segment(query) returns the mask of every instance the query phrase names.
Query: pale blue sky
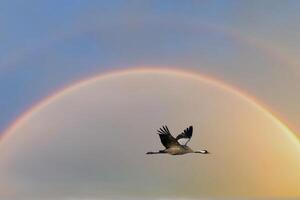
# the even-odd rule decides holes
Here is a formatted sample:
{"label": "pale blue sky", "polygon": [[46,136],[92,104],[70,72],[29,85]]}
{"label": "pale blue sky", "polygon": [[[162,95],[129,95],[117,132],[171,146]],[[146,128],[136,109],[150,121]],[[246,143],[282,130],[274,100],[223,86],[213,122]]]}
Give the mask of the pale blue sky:
{"label": "pale blue sky", "polygon": [[[230,83],[239,87],[256,96],[286,118],[297,128],[296,124],[300,122],[299,111],[299,83],[300,73],[295,73],[296,66],[290,66],[275,59],[254,45],[250,45],[243,38],[253,37],[272,45],[282,53],[296,57],[300,51],[300,38],[299,34],[300,26],[300,1],[173,1],[93,1],[59,0],[39,1],[35,0],[21,1],[12,1],[6,0],[0,2],[0,90],[1,94],[0,107],[0,130],[3,130],[32,105],[64,86],[92,75],[113,69],[132,67],[143,65],[165,65],[178,68],[197,70],[223,79]],[[240,34],[238,39],[232,32]]]}

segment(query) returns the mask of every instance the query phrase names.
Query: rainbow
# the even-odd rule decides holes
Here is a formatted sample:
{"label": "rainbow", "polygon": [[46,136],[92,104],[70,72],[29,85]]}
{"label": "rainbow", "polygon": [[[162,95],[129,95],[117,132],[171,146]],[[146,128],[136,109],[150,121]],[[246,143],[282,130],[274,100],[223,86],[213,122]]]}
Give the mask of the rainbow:
{"label": "rainbow", "polygon": [[52,102],[61,97],[73,91],[83,87],[100,79],[108,79],[112,77],[119,76],[125,76],[134,73],[150,73],[171,74],[180,76],[184,76],[193,79],[200,80],[206,83],[216,86],[221,89],[226,91],[241,98],[252,105],[253,105],[266,116],[280,127],[283,132],[287,133],[290,140],[298,146],[300,151],[300,143],[299,139],[293,131],[281,120],[265,105],[257,100],[257,99],[238,88],[234,86],[230,85],[223,81],[202,73],[171,68],[165,67],[140,67],[136,68],[130,68],[128,69],[111,71],[99,74],[77,82],[61,89],[55,92],[43,100],[34,105],[21,115],[2,133],[0,142],[4,140],[9,135],[13,133],[19,126],[25,122],[35,113],[44,108]]}
{"label": "rainbow", "polygon": [[[299,68],[300,64],[299,60],[295,57],[283,51],[276,46],[269,43],[264,40],[240,33],[238,30],[233,29],[229,29],[222,27],[209,24],[200,24],[195,25],[190,23],[182,22],[178,22],[174,23],[173,21],[164,20],[159,22],[162,26],[168,26],[174,30],[178,29],[179,25],[184,27],[179,28],[182,30],[183,29],[192,33],[199,33],[204,30],[209,32],[222,34],[226,36],[232,40],[242,44],[248,45],[250,47],[257,49],[262,52],[265,56],[269,57],[273,60],[283,64],[283,68],[289,66],[292,72],[300,73]],[[33,48],[29,50],[30,54],[34,54],[38,51],[44,50],[49,48],[53,42],[57,42],[68,39],[76,37],[88,32],[91,33],[96,33],[108,27],[104,25],[98,27],[90,26],[84,26],[80,25],[70,32],[59,32],[48,38],[47,42],[40,43]],[[3,70],[19,63],[24,59],[23,53],[23,49],[19,52],[14,52],[10,55],[6,55],[7,60],[0,62],[0,69]],[[128,24],[131,27],[138,28],[145,24],[138,21],[135,21]],[[25,50],[28,52],[28,49]]]}

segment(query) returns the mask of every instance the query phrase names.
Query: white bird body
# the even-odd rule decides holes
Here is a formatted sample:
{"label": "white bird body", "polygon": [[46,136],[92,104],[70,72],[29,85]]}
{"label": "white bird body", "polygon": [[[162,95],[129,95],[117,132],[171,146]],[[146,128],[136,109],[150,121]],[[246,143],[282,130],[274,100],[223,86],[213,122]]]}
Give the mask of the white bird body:
{"label": "white bird body", "polygon": [[[164,126],[158,130],[158,133],[160,137],[161,142],[166,149],[158,151],[159,152],[147,152],[147,154],[162,154],[166,153],[172,155],[181,155],[189,153],[196,153],[206,154],[210,153],[206,150],[195,151],[188,147],[187,144],[190,140],[192,136],[193,128],[192,126],[186,129],[180,134],[175,138],[171,135],[167,126]],[[184,144],[180,144],[179,140],[181,140],[182,139],[186,139],[188,140]]]}

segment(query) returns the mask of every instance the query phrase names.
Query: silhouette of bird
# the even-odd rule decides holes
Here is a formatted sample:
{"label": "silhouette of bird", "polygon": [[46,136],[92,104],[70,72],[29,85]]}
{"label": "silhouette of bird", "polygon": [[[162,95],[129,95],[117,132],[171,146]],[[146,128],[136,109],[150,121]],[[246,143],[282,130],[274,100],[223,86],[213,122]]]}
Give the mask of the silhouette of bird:
{"label": "silhouette of bird", "polygon": [[190,126],[187,128],[175,138],[172,136],[167,126],[164,126],[158,130],[157,131],[160,138],[162,144],[165,148],[164,150],[160,150],[157,152],[148,152],[145,154],[166,154],[177,155],[181,155],[189,153],[196,153],[206,154],[210,153],[206,150],[195,151],[191,149],[191,148],[187,146],[188,142],[190,141],[193,134],[193,126]]}

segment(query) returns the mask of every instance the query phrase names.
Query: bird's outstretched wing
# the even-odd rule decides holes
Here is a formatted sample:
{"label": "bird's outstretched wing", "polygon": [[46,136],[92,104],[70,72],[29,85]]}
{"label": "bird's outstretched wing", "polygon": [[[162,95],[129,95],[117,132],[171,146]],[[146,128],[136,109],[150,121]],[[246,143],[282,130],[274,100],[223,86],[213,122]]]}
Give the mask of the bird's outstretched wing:
{"label": "bird's outstretched wing", "polygon": [[173,146],[179,146],[177,145],[181,146],[180,145],[176,139],[172,136],[167,126],[163,126],[163,127],[158,130],[157,129],[161,142],[165,148],[169,148]]}
{"label": "bird's outstretched wing", "polygon": [[181,145],[187,145],[187,144],[190,140],[193,134],[193,126],[189,126],[189,127],[185,129],[182,133],[177,136],[176,139]]}

